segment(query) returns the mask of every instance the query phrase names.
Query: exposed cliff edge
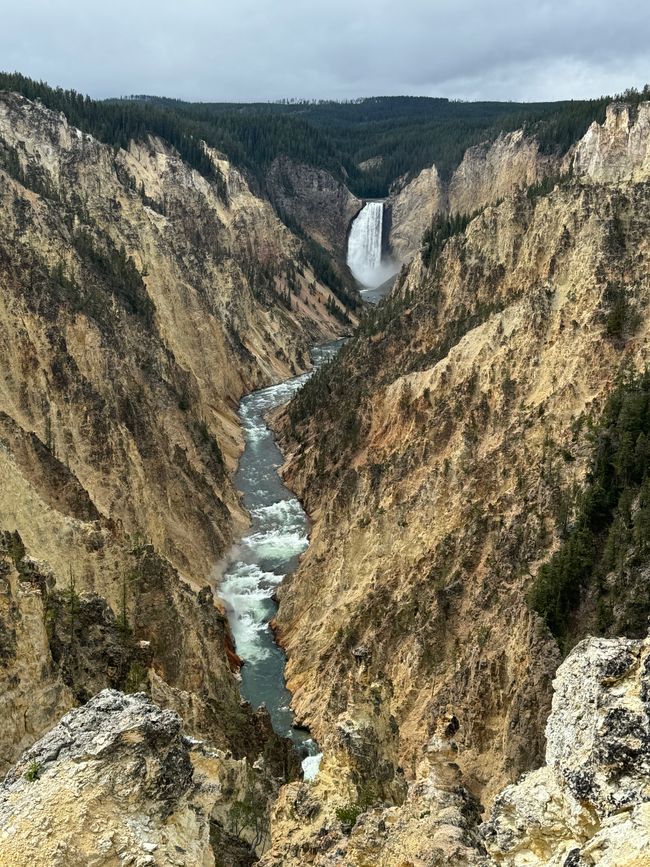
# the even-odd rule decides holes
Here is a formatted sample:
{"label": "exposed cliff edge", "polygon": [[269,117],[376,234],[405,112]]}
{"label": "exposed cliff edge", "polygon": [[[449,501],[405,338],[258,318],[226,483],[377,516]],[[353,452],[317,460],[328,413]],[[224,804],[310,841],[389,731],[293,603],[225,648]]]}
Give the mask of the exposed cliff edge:
{"label": "exposed cliff edge", "polygon": [[398,756],[408,779],[414,779],[422,750],[440,718],[452,713],[460,722],[459,759],[468,787],[488,804],[500,787],[541,762],[554,673],[560,659],[559,647],[527,600],[540,566],[561,543],[590,461],[589,420],[595,423],[622,370],[643,371],[649,360],[650,193],[644,147],[627,147],[647,121],[650,105],[636,109],[612,107],[599,137],[591,130],[575,152],[607,166],[607,140],[629,152],[627,170],[610,183],[575,171],[547,195],[518,193],[489,208],[426,260],[418,255],[385,305],[370,318],[330,368],[315,377],[289,408],[282,432],[289,455],[284,474],[315,520],[311,544],[297,572],[282,589],[277,631],[289,654],[288,679],[297,713],[324,743],[342,713],[354,713],[342,682],[355,679],[361,652],[369,684],[381,676],[392,686],[389,708],[399,730]]}
{"label": "exposed cliff edge", "polygon": [[488,851],[496,864],[513,867],[518,864],[620,867],[643,865],[650,849],[650,640],[612,640],[591,638],[578,645],[559,669],[554,684],[553,704],[546,729],[546,766],[525,776],[519,783],[508,787],[497,797],[490,818],[481,830]]}
{"label": "exposed cliff edge", "polygon": [[423,234],[437,214],[472,214],[489,204],[494,204],[517,190],[530,186],[559,171],[561,159],[541,154],[536,138],[525,135],[521,129],[510,133],[503,133],[493,142],[468,148],[462,161],[449,180],[441,178],[435,166],[424,170],[410,181],[394,183],[388,202],[391,214],[390,246],[394,255],[403,262],[409,261],[421,247]]}
{"label": "exposed cliff edge", "polygon": [[297,867],[304,864],[390,867],[425,864],[429,867],[518,867],[641,867],[650,847],[650,640],[590,639],[577,646],[557,671],[551,712],[546,726],[546,764],[498,794],[488,819],[482,822],[480,806],[465,786],[459,767],[458,721],[454,716],[441,717],[419,763],[418,776],[395,804],[356,805],[345,800],[362,797],[349,780],[334,773],[337,753],[357,756],[357,768],[372,774],[373,755],[362,729],[341,722],[339,746],[332,754],[332,764],[314,784],[296,783],[283,788],[274,808],[270,840],[266,803],[276,795],[247,764],[184,736],[178,715],[155,707],[143,694],[128,696],[108,689],[64,717],[56,727],[22,756],[0,787],[0,861],[9,865],[109,866],[124,860],[138,866],[167,864],[242,867],[258,862],[268,867]]}
{"label": "exposed cliff edge", "polygon": [[391,216],[390,247],[399,260],[408,261],[420,248],[423,234],[436,214],[473,214],[488,205],[494,204],[520,190],[542,183],[545,179],[561,176],[571,171],[599,182],[648,177],[648,107],[642,103],[638,109],[622,103],[613,103],[608,107],[604,124],[593,122],[585,136],[563,155],[543,152],[536,137],[521,130],[501,134],[493,141],[468,148],[461,162],[448,180],[441,178],[435,166],[422,170],[415,178],[394,182],[388,201]]}
{"label": "exposed cliff edge", "polygon": [[425,169],[416,177],[408,181],[394,183],[388,203],[391,213],[390,247],[395,256],[403,262],[408,261],[420,248],[423,234],[437,214],[472,214],[489,204],[494,204],[516,191],[538,183],[549,176],[560,172],[564,159],[540,153],[539,141],[520,130],[502,134],[493,142],[471,147],[465,153],[463,159],[448,181],[441,178],[435,166]]}
{"label": "exposed cliff edge", "polygon": [[260,784],[261,776],[244,760],[239,761],[184,735],[178,715],[153,705],[143,693],[129,696],[106,689],[83,706],[68,713],[52,731],[25,753],[7,776],[0,791],[0,863],[7,865],[47,865],[65,867],[126,863],[140,867],[163,865],[247,867],[256,861],[256,849],[263,849],[268,833],[265,815],[267,800],[274,792]]}
{"label": "exposed cliff edge", "polygon": [[591,639],[579,644],[557,671],[551,712],[546,727],[546,764],[498,794],[488,819],[481,822],[481,808],[467,789],[458,766],[462,753],[457,742],[458,722],[454,716],[441,718],[419,761],[416,780],[410,784],[404,802],[398,806],[375,805],[351,820],[349,809],[335,809],[337,793],[317,783],[311,792],[302,784],[292,785],[293,813],[276,809],[273,826],[274,845],[261,861],[268,867],[292,867],[299,864],[392,867],[409,864],[431,867],[519,867],[639,867],[646,863],[650,844],[650,783],[649,640]]}

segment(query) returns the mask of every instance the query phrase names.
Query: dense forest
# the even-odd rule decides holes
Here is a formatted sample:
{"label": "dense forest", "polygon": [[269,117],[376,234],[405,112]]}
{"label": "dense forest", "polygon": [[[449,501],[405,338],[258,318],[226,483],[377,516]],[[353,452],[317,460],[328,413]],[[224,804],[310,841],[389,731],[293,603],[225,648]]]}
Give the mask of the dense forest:
{"label": "dense forest", "polygon": [[496,137],[499,133],[524,127],[538,135],[544,151],[565,150],[584,133],[594,119],[603,120],[608,96],[596,100],[547,103],[460,102],[441,98],[415,97],[376,97],[348,102],[329,101],[237,104],[229,103],[191,103],[141,96],[134,101],[158,107],[163,106],[196,122],[216,125],[243,146],[243,159],[247,166],[261,174],[280,152],[325,168],[343,177],[352,192],[363,198],[385,197],[395,180],[435,163],[442,175],[448,177],[460,162],[467,147]]}
{"label": "dense forest", "polygon": [[[114,147],[125,147],[131,139],[141,139],[149,134],[161,137],[175,147],[187,162],[212,180],[218,181],[212,164],[203,151],[202,141],[224,153],[263,188],[268,167],[279,154],[329,170],[360,197],[384,197],[397,177],[412,174],[435,162],[442,174],[448,176],[459,163],[467,146],[495,138],[501,132],[523,127],[537,135],[544,151],[565,150],[584,132],[593,119],[602,120],[609,97],[592,100],[539,103],[466,102],[424,97],[376,97],[345,102],[325,101],[287,101],[276,103],[189,103],[170,99],[144,96],[98,101],[71,90],[51,87],[16,73],[0,73],[0,89],[18,92],[64,113],[71,123]],[[648,86],[640,93],[630,90],[623,96],[634,101],[650,97]]]}

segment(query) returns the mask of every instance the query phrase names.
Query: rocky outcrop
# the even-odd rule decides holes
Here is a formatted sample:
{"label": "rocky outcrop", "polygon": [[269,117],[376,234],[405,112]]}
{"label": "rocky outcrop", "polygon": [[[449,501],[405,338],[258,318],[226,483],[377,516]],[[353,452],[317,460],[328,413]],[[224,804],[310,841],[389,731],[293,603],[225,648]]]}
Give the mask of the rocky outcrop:
{"label": "rocky outcrop", "polygon": [[0,787],[0,862],[4,864],[73,867],[125,864],[138,865],[190,865],[242,867],[256,861],[255,852],[262,849],[266,838],[265,813],[269,792],[260,787],[257,773],[243,760],[239,762],[184,736],[178,715],[151,704],[144,694],[128,695],[105,689],[82,707],[67,714],[57,726],[22,756]]}
{"label": "rocky outcrop", "polygon": [[650,839],[650,641],[591,639],[578,645],[558,670],[551,714],[546,729],[546,765],[503,791],[497,798],[490,819],[481,832],[494,863],[507,867],[518,865],[574,865],[578,867],[636,867],[647,861]]}
{"label": "rocky outcrop", "polygon": [[636,867],[646,863],[650,840],[650,712],[648,703],[650,640],[588,639],[577,646],[556,672],[552,708],[546,728],[546,764],[498,794],[488,820],[482,821],[483,809],[466,787],[459,766],[459,722],[452,714],[440,718],[419,762],[414,779],[403,802],[390,806],[378,801],[356,811],[344,808],[332,811],[336,793],[317,781],[310,790],[295,784],[282,790],[273,818],[273,846],[261,859],[265,867],[296,867],[300,864],[390,867],[413,865],[472,867]]}
{"label": "rocky outcrop", "polygon": [[607,109],[606,120],[603,125],[594,122],[576,148],[571,165],[575,174],[598,183],[643,180],[650,176],[650,103],[646,102],[634,107],[621,102],[612,104]]}
{"label": "rocky outcrop", "polygon": [[560,159],[540,153],[538,141],[533,137],[528,137],[521,129],[514,132],[499,135],[494,142],[482,144],[468,149],[449,182],[448,207],[450,213],[461,214],[471,214],[490,204],[494,204],[519,189],[535,185],[548,176],[559,171]]}
{"label": "rocky outcrop", "polygon": [[537,184],[550,175],[560,174],[564,160],[556,156],[541,154],[537,139],[525,134],[522,129],[514,132],[500,134],[495,140],[469,148],[448,181],[441,179],[435,166],[424,170],[412,180],[395,184],[389,199],[391,214],[391,228],[389,242],[394,255],[402,262],[409,261],[420,248],[424,232],[437,214],[472,214],[489,204],[494,204],[521,189]]}
{"label": "rocky outcrop", "polygon": [[[378,779],[373,750],[387,730],[385,684],[370,684],[369,702],[358,701],[361,723],[340,719],[339,740],[328,743],[321,773],[312,784],[292,783],[279,792],[263,760],[253,766],[185,736],[177,714],[158,708],[144,694],[127,695],[107,689],[68,714],[12,767],[0,788],[0,863],[46,865],[178,865],[292,867],[304,864],[391,867],[418,865],[466,867],[638,867],[645,863],[650,842],[650,640],[589,639],[579,644],[556,672],[552,710],[546,728],[546,764],[498,794],[488,820],[482,822],[482,808],[466,786],[460,769],[459,722],[455,715],[442,715],[421,755],[409,790],[371,788]],[[275,800],[270,821],[268,806]]]}
{"label": "rocky outcrop", "polygon": [[[528,604],[526,596],[539,567],[558,544],[573,491],[584,477],[591,448],[578,433],[587,418],[596,418],[621,369],[643,370],[648,362],[650,248],[647,243],[650,207],[647,181],[607,184],[574,176],[543,196],[518,195],[486,209],[427,266],[418,256],[386,306],[343,351],[335,364],[293,401],[282,432],[288,457],[284,475],[306,504],[314,522],[310,546],[298,570],[282,588],[277,631],[289,654],[288,680],[297,713],[323,743],[348,705],[347,694],[336,686],[357,670],[353,650],[362,644],[371,679],[381,674],[393,685],[390,709],[399,729],[399,758],[408,779],[413,779],[421,751],[439,718],[451,712],[459,719],[459,761],[467,786],[489,804],[499,788],[542,761],[552,679],[560,658],[558,646]],[[628,312],[621,332],[609,331],[610,311],[620,290]]]}

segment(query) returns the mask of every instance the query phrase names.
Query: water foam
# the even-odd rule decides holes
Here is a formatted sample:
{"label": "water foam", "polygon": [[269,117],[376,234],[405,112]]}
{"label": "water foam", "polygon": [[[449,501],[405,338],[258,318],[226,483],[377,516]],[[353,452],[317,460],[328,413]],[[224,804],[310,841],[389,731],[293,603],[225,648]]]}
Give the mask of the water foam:
{"label": "water foam", "polygon": [[382,260],[383,202],[367,202],[352,224],[348,241],[347,263],[355,278],[364,286],[368,288],[377,288],[396,272],[396,267],[394,263]]}

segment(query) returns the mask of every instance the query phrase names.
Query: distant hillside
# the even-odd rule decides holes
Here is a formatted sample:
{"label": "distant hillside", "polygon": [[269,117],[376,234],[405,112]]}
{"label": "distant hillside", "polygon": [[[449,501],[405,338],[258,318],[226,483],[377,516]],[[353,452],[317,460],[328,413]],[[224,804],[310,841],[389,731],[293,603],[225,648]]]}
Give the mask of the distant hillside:
{"label": "distant hillside", "polygon": [[376,97],[347,102],[225,103],[189,103],[165,98],[141,96],[118,100],[96,101],[74,91],[54,88],[16,73],[0,75],[0,89],[19,92],[28,98],[41,100],[47,107],[65,112],[70,122],[108,144],[124,147],[130,139],[142,139],[147,133],[161,137],[177,148],[185,160],[207,176],[215,171],[200,146],[201,139],[225,153],[238,167],[245,168],[263,188],[268,167],[280,155],[329,171],[359,197],[386,196],[391,183],[398,177],[415,173],[434,162],[442,175],[449,175],[461,160],[466,149],[475,143],[496,138],[499,132],[522,128],[538,135],[544,151],[565,150],[580,137],[593,120],[603,121],[608,96],[594,100],[541,103],[459,102],[440,98],[412,97]]}
{"label": "distant hillside", "polygon": [[[177,113],[226,128],[244,144],[250,143],[246,158],[259,165],[284,152],[301,158],[293,149],[304,148],[312,154],[305,161],[331,169],[331,158],[335,154],[346,174],[348,187],[359,197],[384,197],[392,182],[403,175],[413,174],[435,163],[443,176],[449,176],[460,162],[467,148],[482,141],[493,139],[501,132],[524,128],[537,133],[546,149],[563,151],[582,136],[593,119],[602,122],[609,99],[547,103],[461,102],[440,98],[412,97],[374,97],[350,102],[299,102],[267,104],[199,104],[147,98],[148,105],[164,106]],[[290,129],[293,139],[285,144],[279,133]]]}

